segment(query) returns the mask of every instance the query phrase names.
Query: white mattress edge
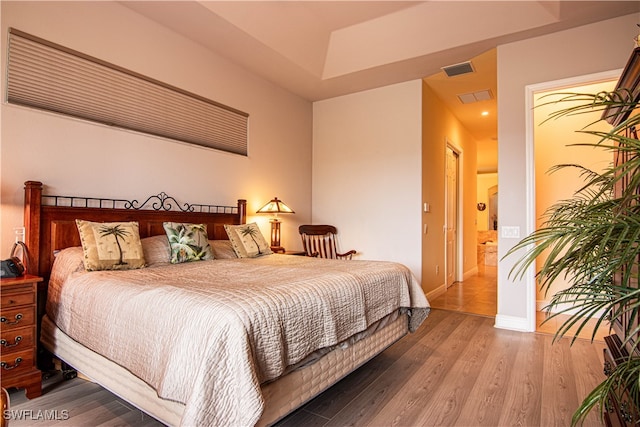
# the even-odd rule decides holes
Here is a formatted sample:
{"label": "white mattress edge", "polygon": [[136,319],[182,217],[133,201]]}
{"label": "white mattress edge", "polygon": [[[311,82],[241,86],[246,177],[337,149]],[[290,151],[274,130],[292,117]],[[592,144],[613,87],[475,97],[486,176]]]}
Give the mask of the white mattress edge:
{"label": "white mattress edge", "polygon": [[[262,386],[265,403],[265,410],[257,425],[268,425],[274,423],[330,387],[375,356],[408,333],[407,315],[401,315],[394,321],[375,333],[345,348],[337,348],[314,363],[292,372],[277,380]],[[61,331],[46,315],[42,320],[40,341],[47,350],[92,380],[139,409],[167,425],[178,426],[185,408],[184,404],[160,398],[153,388],[121,366],[83,346]]]}

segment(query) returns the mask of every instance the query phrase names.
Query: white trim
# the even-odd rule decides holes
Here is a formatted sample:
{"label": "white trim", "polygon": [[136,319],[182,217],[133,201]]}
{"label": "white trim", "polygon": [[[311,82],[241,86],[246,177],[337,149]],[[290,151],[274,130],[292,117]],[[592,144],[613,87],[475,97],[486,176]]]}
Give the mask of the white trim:
{"label": "white trim", "polygon": [[[556,90],[620,78],[619,77],[623,69],[614,70],[551,81],[529,85],[525,86],[525,121],[526,165],[526,203],[525,208],[526,212],[525,235],[530,235],[536,228],[536,210],[535,199],[536,195],[535,182],[534,111],[535,103],[534,95],[538,92]],[[526,330],[535,331],[536,327],[537,294],[536,290],[535,265],[531,265],[525,273],[526,297]],[[499,321],[496,317],[496,327]],[[508,318],[505,322],[509,322]]]}
{"label": "white trim", "polygon": [[427,300],[431,301],[440,296],[445,294],[446,292],[446,284],[441,284],[441,285],[426,294]]}
{"label": "white trim", "polygon": [[[445,175],[447,166],[447,157],[446,149],[450,147],[457,156],[457,170],[456,174],[457,196],[456,205],[457,203],[456,230],[456,270],[454,273],[454,282],[464,280],[464,233],[463,220],[464,216],[463,205],[463,180],[464,152],[462,148],[445,136]],[[446,275],[448,271],[447,260],[447,248],[446,229],[443,229],[445,248],[444,259],[445,287],[446,285]],[[446,208],[447,204],[446,177],[445,178],[445,227],[446,225]]]}
{"label": "white trim", "polygon": [[[535,101],[534,96],[535,90],[530,86],[525,86],[525,127],[526,131],[525,140],[525,159],[526,163],[525,170],[525,235],[529,235],[534,231],[536,226],[535,209],[535,167],[534,144],[534,120],[533,109]],[[526,289],[526,326],[523,330],[530,331],[535,331],[536,327],[536,294],[535,263],[528,268],[524,277]]]}
{"label": "white trim", "polygon": [[469,270],[465,272],[464,272],[462,281],[465,281],[477,275],[478,275],[479,269],[477,263],[476,266],[473,267]]}
{"label": "white trim", "polygon": [[[568,302],[557,304],[550,310],[546,309],[551,302],[548,300],[537,300],[536,305],[537,311],[547,313],[560,313],[564,314],[571,315],[578,313],[578,308],[567,310],[569,311],[562,311],[573,306]],[[592,318],[601,318],[604,314],[604,310],[599,310],[590,316]]]}
{"label": "white trim", "polygon": [[502,329],[505,329],[523,332],[535,332],[535,319],[534,320],[534,328],[531,330],[529,323],[529,319],[521,317],[510,316],[497,314],[499,315],[496,315],[494,327]]}

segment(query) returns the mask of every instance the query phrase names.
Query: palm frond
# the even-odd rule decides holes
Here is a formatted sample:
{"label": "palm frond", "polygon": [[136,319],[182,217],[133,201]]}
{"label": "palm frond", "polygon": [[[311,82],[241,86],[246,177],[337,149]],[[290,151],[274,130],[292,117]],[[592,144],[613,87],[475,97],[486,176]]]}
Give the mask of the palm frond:
{"label": "palm frond", "polygon": [[[626,401],[636,402],[640,401],[640,358],[628,358],[617,365],[607,378],[592,391],[583,401],[572,417],[572,426],[580,425],[584,422],[589,412],[595,408],[599,407],[601,418],[604,418],[604,412],[609,410],[612,404],[611,399],[619,406]],[[624,392],[628,393],[628,397],[624,397]]]}

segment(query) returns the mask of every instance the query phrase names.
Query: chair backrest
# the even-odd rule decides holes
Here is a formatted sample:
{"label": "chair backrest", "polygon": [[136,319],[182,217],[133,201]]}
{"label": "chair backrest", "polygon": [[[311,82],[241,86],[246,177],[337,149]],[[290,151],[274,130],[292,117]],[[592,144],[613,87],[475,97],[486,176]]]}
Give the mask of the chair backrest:
{"label": "chair backrest", "polygon": [[329,225],[300,225],[299,232],[301,236],[304,250],[308,256],[335,259],[351,259],[356,252],[354,249],[343,254],[337,252],[336,239],[337,230],[335,226]]}

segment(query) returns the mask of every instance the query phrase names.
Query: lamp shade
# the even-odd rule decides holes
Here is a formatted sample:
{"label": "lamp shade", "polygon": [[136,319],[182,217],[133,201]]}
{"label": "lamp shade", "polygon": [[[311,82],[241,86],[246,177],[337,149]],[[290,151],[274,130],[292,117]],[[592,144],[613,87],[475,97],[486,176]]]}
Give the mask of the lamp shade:
{"label": "lamp shade", "polygon": [[296,213],[283,202],[276,197],[274,198],[257,211],[257,213],[275,213],[273,214],[282,213]]}

